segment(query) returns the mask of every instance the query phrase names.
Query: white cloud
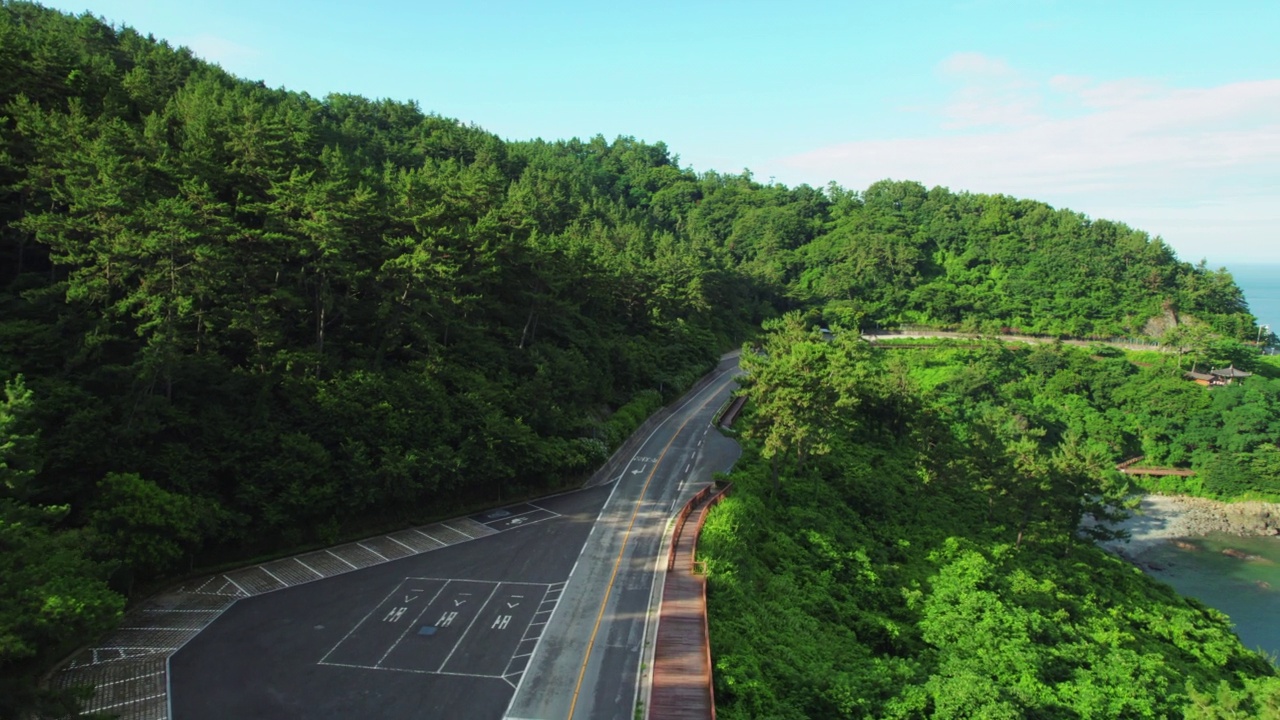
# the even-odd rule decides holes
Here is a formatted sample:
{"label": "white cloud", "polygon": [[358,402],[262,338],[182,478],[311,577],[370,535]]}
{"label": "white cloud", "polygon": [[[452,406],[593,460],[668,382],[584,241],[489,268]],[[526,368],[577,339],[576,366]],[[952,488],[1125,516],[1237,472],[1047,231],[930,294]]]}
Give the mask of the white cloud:
{"label": "white cloud", "polygon": [[[927,185],[1039,199],[1101,217],[1111,217],[1163,235],[1176,249],[1210,233],[1216,216],[1235,239],[1280,262],[1280,246],[1273,235],[1280,213],[1263,208],[1280,205],[1280,79],[1232,83],[1208,88],[1169,88],[1145,78],[1127,78],[1104,82],[1064,74],[1037,80],[999,60],[971,53],[950,56],[939,65],[940,76],[958,83],[946,103],[936,108],[937,135],[857,141],[826,147],[780,160],[790,175],[830,178],[856,189],[886,177],[919,180]],[[1162,229],[1137,222],[1157,219],[1160,207],[1180,209],[1167,215],[1182,224]]]}

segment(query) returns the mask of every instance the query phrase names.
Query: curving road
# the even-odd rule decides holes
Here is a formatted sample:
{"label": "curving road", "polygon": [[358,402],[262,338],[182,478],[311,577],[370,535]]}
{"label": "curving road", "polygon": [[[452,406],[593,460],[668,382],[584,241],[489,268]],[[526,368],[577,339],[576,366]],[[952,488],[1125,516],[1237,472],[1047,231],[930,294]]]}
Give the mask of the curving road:
{"label": "curving road", "polygon": [[640,680],[638,673],[645,642],[652,640],[650,603],[665,528],[678,507],[718,471],[727,471],[740,454],[737,444],[711,429],[711,419],[736,385],[737,358],[724,359],[706,387],[686,398],[669,417],[649,434],[624,469],[586,543],[566,590],[566,594],[524,676],[506,715],[511,720],[562,718],[633,718]]}

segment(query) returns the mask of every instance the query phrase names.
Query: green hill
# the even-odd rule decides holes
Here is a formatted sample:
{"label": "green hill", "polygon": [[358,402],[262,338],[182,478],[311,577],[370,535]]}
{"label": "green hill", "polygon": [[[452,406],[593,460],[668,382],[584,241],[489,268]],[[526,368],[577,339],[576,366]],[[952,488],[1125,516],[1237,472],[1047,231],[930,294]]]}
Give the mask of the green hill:
{"label": "green hill", "polygon": [[339,95],[317,98],[240,79],[158,39],[21,1],[3,0],[0,7],[0,376],[7,390],[0,414],[0,717],[37,701],[30,681],[71,647],[110,627],[128,594],[175,573],[431,517],[565,485],[591,471],[643,417],[706,370],[721,351],[752,335],[761,321],[790,309],[815,309],[850,326],[910,322],[1083,335],[1141,333],[1151,318],[1192,317],[1224,336],[1250,340],[1257,332],[1229,275],[1177,261],[1166,246],[1138,231],[1030,202],[885,181],[863,192],[756,184],[748,174],[693,173],[664,146],[627,139],[511,142],[402,102]]}

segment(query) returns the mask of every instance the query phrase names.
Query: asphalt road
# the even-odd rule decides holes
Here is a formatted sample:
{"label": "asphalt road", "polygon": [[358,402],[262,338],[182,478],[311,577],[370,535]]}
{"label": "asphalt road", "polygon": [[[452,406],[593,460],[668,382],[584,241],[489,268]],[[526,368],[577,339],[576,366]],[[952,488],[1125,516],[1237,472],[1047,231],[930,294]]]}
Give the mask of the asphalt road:
{"label": "asphalt road", "polygon": [[170,658],[171,716],[176,720],[311,718],[480,718],[632,718],[653,582],[665,524],[681,502],[737,458],[738,446],[710,428],[711,416],[732,390],[736,359],[725,360],[711,383],[688,397],[641,444],[615,481],[589,489],[471,516],[500,532],[488,537],[238,601]]}

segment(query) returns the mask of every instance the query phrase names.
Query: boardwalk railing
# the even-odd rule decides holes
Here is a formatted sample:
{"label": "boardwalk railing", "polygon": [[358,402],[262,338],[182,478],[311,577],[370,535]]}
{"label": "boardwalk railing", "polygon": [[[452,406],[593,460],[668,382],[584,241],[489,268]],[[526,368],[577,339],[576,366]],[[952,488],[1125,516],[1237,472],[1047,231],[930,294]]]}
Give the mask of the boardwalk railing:
{"label": "boardwalk railing", "polygon": [[[695,572],[696,542],[711,507],[724,499],[733,485],[725,483],[721,488],[711,484],[700,491],[685,504],[677,518],[664,588],[654,659],[654,684],[647,716],[653,720],[693,718],[716,718],[706,605],[706,583],[704,575]],[[696,508],[698,512],[692,535],[686,532],[688,518]],[[677,563],[677,554],[684,561]]]}
{"label": "boardwalk railing", "polygon": [[1136,456],[1116,465],[1118,471],[1125,474],[1155,476],[1175,476],[1188,477],[1196,475],[1196,471],[1191,469],[1166,467],[1135,467],[1134,465],[1144,459],[1144,456]]}

